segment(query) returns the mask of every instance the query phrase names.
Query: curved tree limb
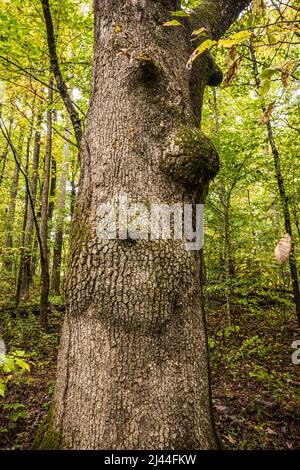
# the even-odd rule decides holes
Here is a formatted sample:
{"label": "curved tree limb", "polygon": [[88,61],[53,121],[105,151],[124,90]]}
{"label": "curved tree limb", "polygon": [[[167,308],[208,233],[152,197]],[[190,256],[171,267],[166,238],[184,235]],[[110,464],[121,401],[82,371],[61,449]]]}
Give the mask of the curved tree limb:
{"label": "curved tree limb", "polygon": [[203,0],[195,10],[192,20],[196,27],[202,26],[206,28],[209,36],[216,40],[222,36],[245,8],[250,4],[252,0]]}

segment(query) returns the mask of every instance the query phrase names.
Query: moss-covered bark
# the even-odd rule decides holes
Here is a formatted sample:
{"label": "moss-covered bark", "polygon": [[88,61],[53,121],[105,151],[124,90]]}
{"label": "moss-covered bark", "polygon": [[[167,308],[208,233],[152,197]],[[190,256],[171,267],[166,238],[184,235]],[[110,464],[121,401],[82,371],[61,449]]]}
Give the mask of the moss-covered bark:
{"label": "moss-covered bark", "polygon": [[55,429],[54,422],[54,408],[53,404],[52,404],[46,416],[42,422],[35,437],[33,444],[33,450],[58,450],[62,449],[62,433]]}
{"label": "moss-covered bark", "polygon": [[172,137],[165,151],[161,164],[162,170],[173,180],[181,185],[187,190],[191,192],[197,189],[201,184],[203,185],[216,175],[219,169],[219,159],[216,151],[213,145],[203,132],[196,128],[185,126],[181,126]]}
{"label": "moss-covered bark", "polygon": [[228,0],[202,0],[197,7],[192,20],[197,29],[200,25],[205,27],[207,29],[209,36],[215,39],[219,39],[226,31],[239,15],[251,2],[251,0],[236,0],[232,1]]}

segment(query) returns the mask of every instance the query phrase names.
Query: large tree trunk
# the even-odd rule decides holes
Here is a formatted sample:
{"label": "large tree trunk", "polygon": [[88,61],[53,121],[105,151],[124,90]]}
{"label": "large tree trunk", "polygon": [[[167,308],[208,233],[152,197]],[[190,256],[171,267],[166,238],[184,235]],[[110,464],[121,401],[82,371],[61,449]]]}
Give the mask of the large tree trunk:
{"label": "large tree trunk", "polygon": [[[215,150],[198,128],[203,93],[206,83],[219,84],[221,76],[208,55],[203,56],[190,73],[185,66],[192,51],[189,28],[165,28],[161,25],[168,19],[170,10],[180,9],[180,2],[173,0],[156,1],[144,0],[95,0],[95,50],[92,94],[87,126],[81,149],[81,174],[73,226],[70,268],[66,296],[67,310],[63,328],[58,364],[56,392],[52,411],[36,439],[36,448],[90,449],[209,449],[217,447],[211,411],[207,346],[200,278],[201,267],[199,251],[187,251],[183,240],[100,240],[96,234],[100,219],[97,209],[101,203],[110,201],[124,191],[130,200],[147,204],[170,204],[203,200],[209,179],[217,173],[218,160]],[[192,109],[198,106],[197,117]]]}

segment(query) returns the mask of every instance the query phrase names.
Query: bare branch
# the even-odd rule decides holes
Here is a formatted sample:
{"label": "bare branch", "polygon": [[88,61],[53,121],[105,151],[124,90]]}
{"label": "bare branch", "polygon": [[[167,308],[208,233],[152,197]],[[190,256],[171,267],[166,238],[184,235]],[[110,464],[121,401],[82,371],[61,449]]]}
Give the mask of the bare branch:
{"label": "bare branch", "polygon": [[[26,75],[32,78],[36,81],[40,83],[44,86],[49,89],[49,83],[47,83],[39,78],[35,75],[20,65],[4,56],[0,55],[0,59],[1,59],[10,64],[22,72]],[[17,77],[16,78],[15,76],[13,80],[9,80],[6,76],[1,76],[1,80],[6,81],[12,83],[16,86],[23,87],[21,88],[25,88],[27,87],[21,85],[21,84],[15,82]],[[72,100],[71,100],[74,106],[75,107],[81,112],[84,117],[86,115],[85,114],[83,110]],[[51,87],[53,91],[59,93],[58,89],[54,87]],[[29,90],[34,94],[35,90]],[[46,99],[44,98],[39,98],[44,100]]]}

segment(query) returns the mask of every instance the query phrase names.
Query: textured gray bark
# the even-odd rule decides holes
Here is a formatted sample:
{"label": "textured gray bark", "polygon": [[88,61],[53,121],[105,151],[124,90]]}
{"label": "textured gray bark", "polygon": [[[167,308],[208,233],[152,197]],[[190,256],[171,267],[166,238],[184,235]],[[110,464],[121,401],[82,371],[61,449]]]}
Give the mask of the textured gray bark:
{"label": "textured gray bark", "polygon": [[[189,28],[165,28],[161,25],[169,18],[169,11],[180,8],[179,1],[119,0],[95,0],[95,54],[91,106],[81,150],[81,176],[73,226],[70,269],[67,285],[67,310],[63,328],[59,356],[55,400],[47,422],[37,437],[36,448],[90,449],[209,449],[217,447],[211,411],[206,333],[200,280],[201,266],[199,252],[186,251],[182,241],[100,241],[96,233],[98,224],[97,207],[124,191],[132,201],[165,204],[204,200],[209,180],[218,171],[218,158],[211,144],[198,129],[204,87],[208,83],[218,83],[220,75],[209,56],[202,57],[190,73],[185,66],[192,51]],[[184,136],[195,138],[195,146],[186,150]],[[174,141],[179,142],[177,156],[170,151]]]}

